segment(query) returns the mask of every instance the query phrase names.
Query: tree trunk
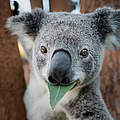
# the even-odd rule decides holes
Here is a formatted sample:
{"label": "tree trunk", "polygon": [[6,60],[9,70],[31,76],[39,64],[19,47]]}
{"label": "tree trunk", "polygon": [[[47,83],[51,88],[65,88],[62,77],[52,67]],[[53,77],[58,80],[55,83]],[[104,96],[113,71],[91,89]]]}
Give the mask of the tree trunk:
{"label": "tree trunk", "polygon": [[9,4],[9,0],[0,0],[0,120],[25,120],[25,111],[23,101],[23,96],[25,88],[24,80],[24,76],[22,68],[22,64],[18,49],[17,44],[16,37],[11,36],[10,32],[7,30],[5,28],[6,21],[8,17],[10,17],[11,14]]}
{"label": "tree trunk", "polygon": [[[114,118],[116,120],[120,120],[120,50],[113,51],[107,50],[106,49],[105,54],[103,66],[101,73],[101,89],[103,96],[104,99],[107,105],[110,112]],[[110,1],[102,0],[81,0],[80,6],[81,8],[81,13],[86,13],[94,11],[96,8],[105,6],[109,6],[115,8],[120,8],[120,0],[108,0]]]}

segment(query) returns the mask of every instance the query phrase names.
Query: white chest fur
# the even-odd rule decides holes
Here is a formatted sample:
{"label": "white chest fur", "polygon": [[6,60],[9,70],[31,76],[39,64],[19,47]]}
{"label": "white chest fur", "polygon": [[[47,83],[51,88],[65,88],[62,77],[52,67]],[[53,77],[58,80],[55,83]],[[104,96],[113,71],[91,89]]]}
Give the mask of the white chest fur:
{"label": "white chest fur", "polygon": [[32,75],[30,81],[30,82],[27,89],[25,93],[24,99],[25,107],[26,105],[27,115],[28,120],[45,120],[43,119],[47,116],[46,115],[51,113],[51,114],[55,111],[56,112],[62,111],[66,113],[67,117],[71,120],[72,120],[71,118],[67,112],[64,108],[63,106],[69,102],[71,100],[76,97],[79,91],[78,89],[74,89],[68,92],[61,100],[56,106],[54,110],[54,111],[51,108],[49,102],[49,93],[47,85],[43,80],[36,81]]}

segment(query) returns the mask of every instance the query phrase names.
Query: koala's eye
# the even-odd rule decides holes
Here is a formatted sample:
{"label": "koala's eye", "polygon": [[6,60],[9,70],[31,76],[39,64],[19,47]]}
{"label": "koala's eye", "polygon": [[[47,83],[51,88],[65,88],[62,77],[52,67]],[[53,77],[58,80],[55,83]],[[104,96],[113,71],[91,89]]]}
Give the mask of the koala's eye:
{"label": "koala's eye", "polygon": [[42,54],[47,53],[47,51],[46,47],[42,46],[41,47],[41,53],[44,53]]}
{"label": "koala's eye", "polygon": [[83,57],[87,57],[89,53],[88,51],[89,50],[85,48],[80,51],[80,55]]}

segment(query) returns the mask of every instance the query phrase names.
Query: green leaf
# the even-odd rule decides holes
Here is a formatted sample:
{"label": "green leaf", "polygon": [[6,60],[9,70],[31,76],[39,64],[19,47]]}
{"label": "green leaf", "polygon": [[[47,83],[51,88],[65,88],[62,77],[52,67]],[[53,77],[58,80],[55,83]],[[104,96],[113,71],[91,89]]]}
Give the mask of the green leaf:
{"label": "green leaf", "polygon": [[66,93],[68,91],[72,88],[74,87],[77,82],[77,81],[74,82],[67,86],[59,86],[51,85],[49,82],[48,85],[50,96],[50,104],[52,108],[53,109],[54,109],[56,105]]}

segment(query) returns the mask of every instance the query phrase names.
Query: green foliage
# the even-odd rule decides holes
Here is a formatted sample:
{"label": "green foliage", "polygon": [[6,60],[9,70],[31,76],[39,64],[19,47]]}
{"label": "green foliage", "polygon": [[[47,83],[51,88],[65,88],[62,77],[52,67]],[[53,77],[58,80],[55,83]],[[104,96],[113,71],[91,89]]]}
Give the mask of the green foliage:
{"label": "green foliage", "polygon": [[49,82],[48,85],[50,96],[50,104],[52,108],[53,109],[54,109],[56,105],[67,92],[74,87],[77,82],[78,81],[74,82],[67,86],[59,86],[51,85]]}

